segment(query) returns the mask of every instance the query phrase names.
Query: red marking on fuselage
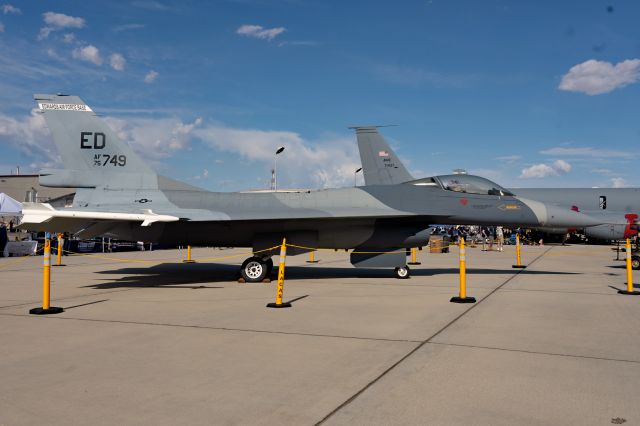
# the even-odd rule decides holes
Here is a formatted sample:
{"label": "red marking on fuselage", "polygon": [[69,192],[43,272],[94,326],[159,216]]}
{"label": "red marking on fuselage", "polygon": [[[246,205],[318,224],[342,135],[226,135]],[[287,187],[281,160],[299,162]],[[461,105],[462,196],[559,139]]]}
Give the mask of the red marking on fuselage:
{"label": "red marking on fuselage", "polygon": [[627,219],[627,224],[624,231],[624,238],[631,238],[638,234],[638,214],[626,214],[624,219]]}
{"label": "red marking on fuselage", "polygon": [[468,204],[468,199],[464,198],[462,198],[459,200],[462,205],[465,206]]}
{"label": "red marking on fuselage", "polygon": [[578,212],[580,211],[578,207],[579,206],[572,205],[571,208],[572,211]]}

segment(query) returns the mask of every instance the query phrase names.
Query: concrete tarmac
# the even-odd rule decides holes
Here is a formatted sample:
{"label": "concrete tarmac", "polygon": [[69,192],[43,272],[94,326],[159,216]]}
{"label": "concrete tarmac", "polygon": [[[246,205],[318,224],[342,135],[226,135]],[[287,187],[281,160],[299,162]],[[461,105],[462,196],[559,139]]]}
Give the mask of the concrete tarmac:
{"label": "concrete tarmac", "polygon": [[63,257],[66,266],[52,269],[52,305],[66,308],[62,315],[29,316],[29,309],[40,305],[42,258],[0,258],[0,425],[137,424],[175,425],[246,424],[476,425],[553,424],[581,425],[640,424],[640,296],[620,296],[616,290],[625,288],[625,268],[608,246],[573,246],[523,247],[524,270],[512,269],[516,257],[512,246],[501,252],[484,252],[477,248],[467,248],[468,295],[476,297],[479,303],[462,305],[448,302],[458,291],[458,254],[455,248],[448,254],[418,253],[422,265],[413,267],[411,280],[396,280],[390,271],[353,269],[345,252],[326,251],[317,254],[318,264],[309,264],[305,255],[287,258],[284,300],[294,303],[290,309],[269,309],[264,306],[274,300],[276,283],[239,284],[236,277],[246,249],[222,250],[194,248],[195,264],[184,264],[185,250],[121,253]]}

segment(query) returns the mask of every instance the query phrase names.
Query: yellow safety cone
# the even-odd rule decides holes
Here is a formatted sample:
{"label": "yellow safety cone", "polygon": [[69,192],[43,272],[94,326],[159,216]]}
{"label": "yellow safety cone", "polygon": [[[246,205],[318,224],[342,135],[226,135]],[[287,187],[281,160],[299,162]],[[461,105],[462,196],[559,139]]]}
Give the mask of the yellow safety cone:
{"label": "yellow safety cone", "polygon": [[283,239],[280,252],[280,256],[278,274],[277,290],[275,303],[268,303],[266,307],[273,308],[287,308],[292,306],[291,303],[283,303],[283,296],[285,273],[286,247],[286,238]]}
{"label": "yellow safety cone", "polygon": [[29,311],[30,314],[38,315],[55,314],[64,312],[64,309],[60,307],[50,307],[50,281],[51,259],[51,242],[49,239],[45,239],[44,255],[43,262],[43,282],[42,290],[43,294],[42,307],[34,308]]}
{"label": "yellow safety cone", "polygon": [[466,294],[466,254],[465,243],[464,238],[460,238],[460,248],[459,259],[460,277],[459,281],[460,285],[459,296],[450,298],[450,302],[455,303],[475,303],[476,299],[473,297],[468,297]]}
{"label": "yellow safety cone", "polygon": [[626,254],[627,290],[619,290],[618,293],[628,295],[640,295],[640,291],[634,290],[633,284],[632,273],[632,256],[631,243],[629,238],[626,238],[626,244],[625,248]]}
{"label": "yellow safety cone", "polygon": [[516,234],[516,259],[517,263],[514,265],[512,265],[512,268],[524,269],[526,266],[521,264],[521,248],[519,234]]}

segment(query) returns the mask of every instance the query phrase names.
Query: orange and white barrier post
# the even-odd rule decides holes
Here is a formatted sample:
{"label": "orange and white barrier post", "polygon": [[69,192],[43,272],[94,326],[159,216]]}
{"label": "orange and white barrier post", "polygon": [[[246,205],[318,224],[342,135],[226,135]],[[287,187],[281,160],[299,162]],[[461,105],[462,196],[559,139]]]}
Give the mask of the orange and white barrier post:
{"label": "orange and white barrier post", "polygon": [[518,262],[514,265],[512,265],[512,268],[524,269],[526,266],[521,264],[521,246],[520,241],[519,234],[516,234],[516,262]]}
{"label": "orange and white barrier post", "polygon": [[30,314],[38,315],[55,314],[64,312],[63,308],[50,306],[50,293],[51,249],[51,242],[49,239],[45,239],[45,243],[43,261],[43,269],[42,292],[43,293],[42,300],[42,307],[34,308],[29,311]]}
{"label": "orange and white barrier post", "polygon": [[626,250],[626,268],[627,286],[627,290],[619,290],[618,293],[628,295],[640,295],[640,291],[634,290],[633,284],[632,269],[632,254],[631,243],[629,237],[626,240],[625,252]]}
{"label": "orange and white barrier post", "polygon": [[273,308],[283,308],[292,307],[291,303],[285,302],[283,304],[283,297],[285,274],[286,248],[286,238],[283,239],[280,252],[280,256],[278,274],[277,290],[276,295],[276,299],[275,303],[268,303],[266,307]]}
{"label": "orange and white barrier post", "polygon": [[456,303],[475,303],[476,299],[473,297],[468,297],[466,294],[466,251],[464,238],[460,238],[459,259],[459,268],[460,270],[459,277],[460,288],[458,297],[452,297],[449,302]]}

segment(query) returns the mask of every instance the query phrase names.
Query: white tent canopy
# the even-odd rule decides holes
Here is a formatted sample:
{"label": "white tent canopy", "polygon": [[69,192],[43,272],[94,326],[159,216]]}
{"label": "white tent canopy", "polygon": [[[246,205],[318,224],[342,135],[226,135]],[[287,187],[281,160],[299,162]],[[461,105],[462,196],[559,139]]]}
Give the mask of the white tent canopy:
{"label": "white tent canopy", "polygon": [[17,216],[21,215],[22,209],[22,204],[4,193],[0,193],[0,216]]}

